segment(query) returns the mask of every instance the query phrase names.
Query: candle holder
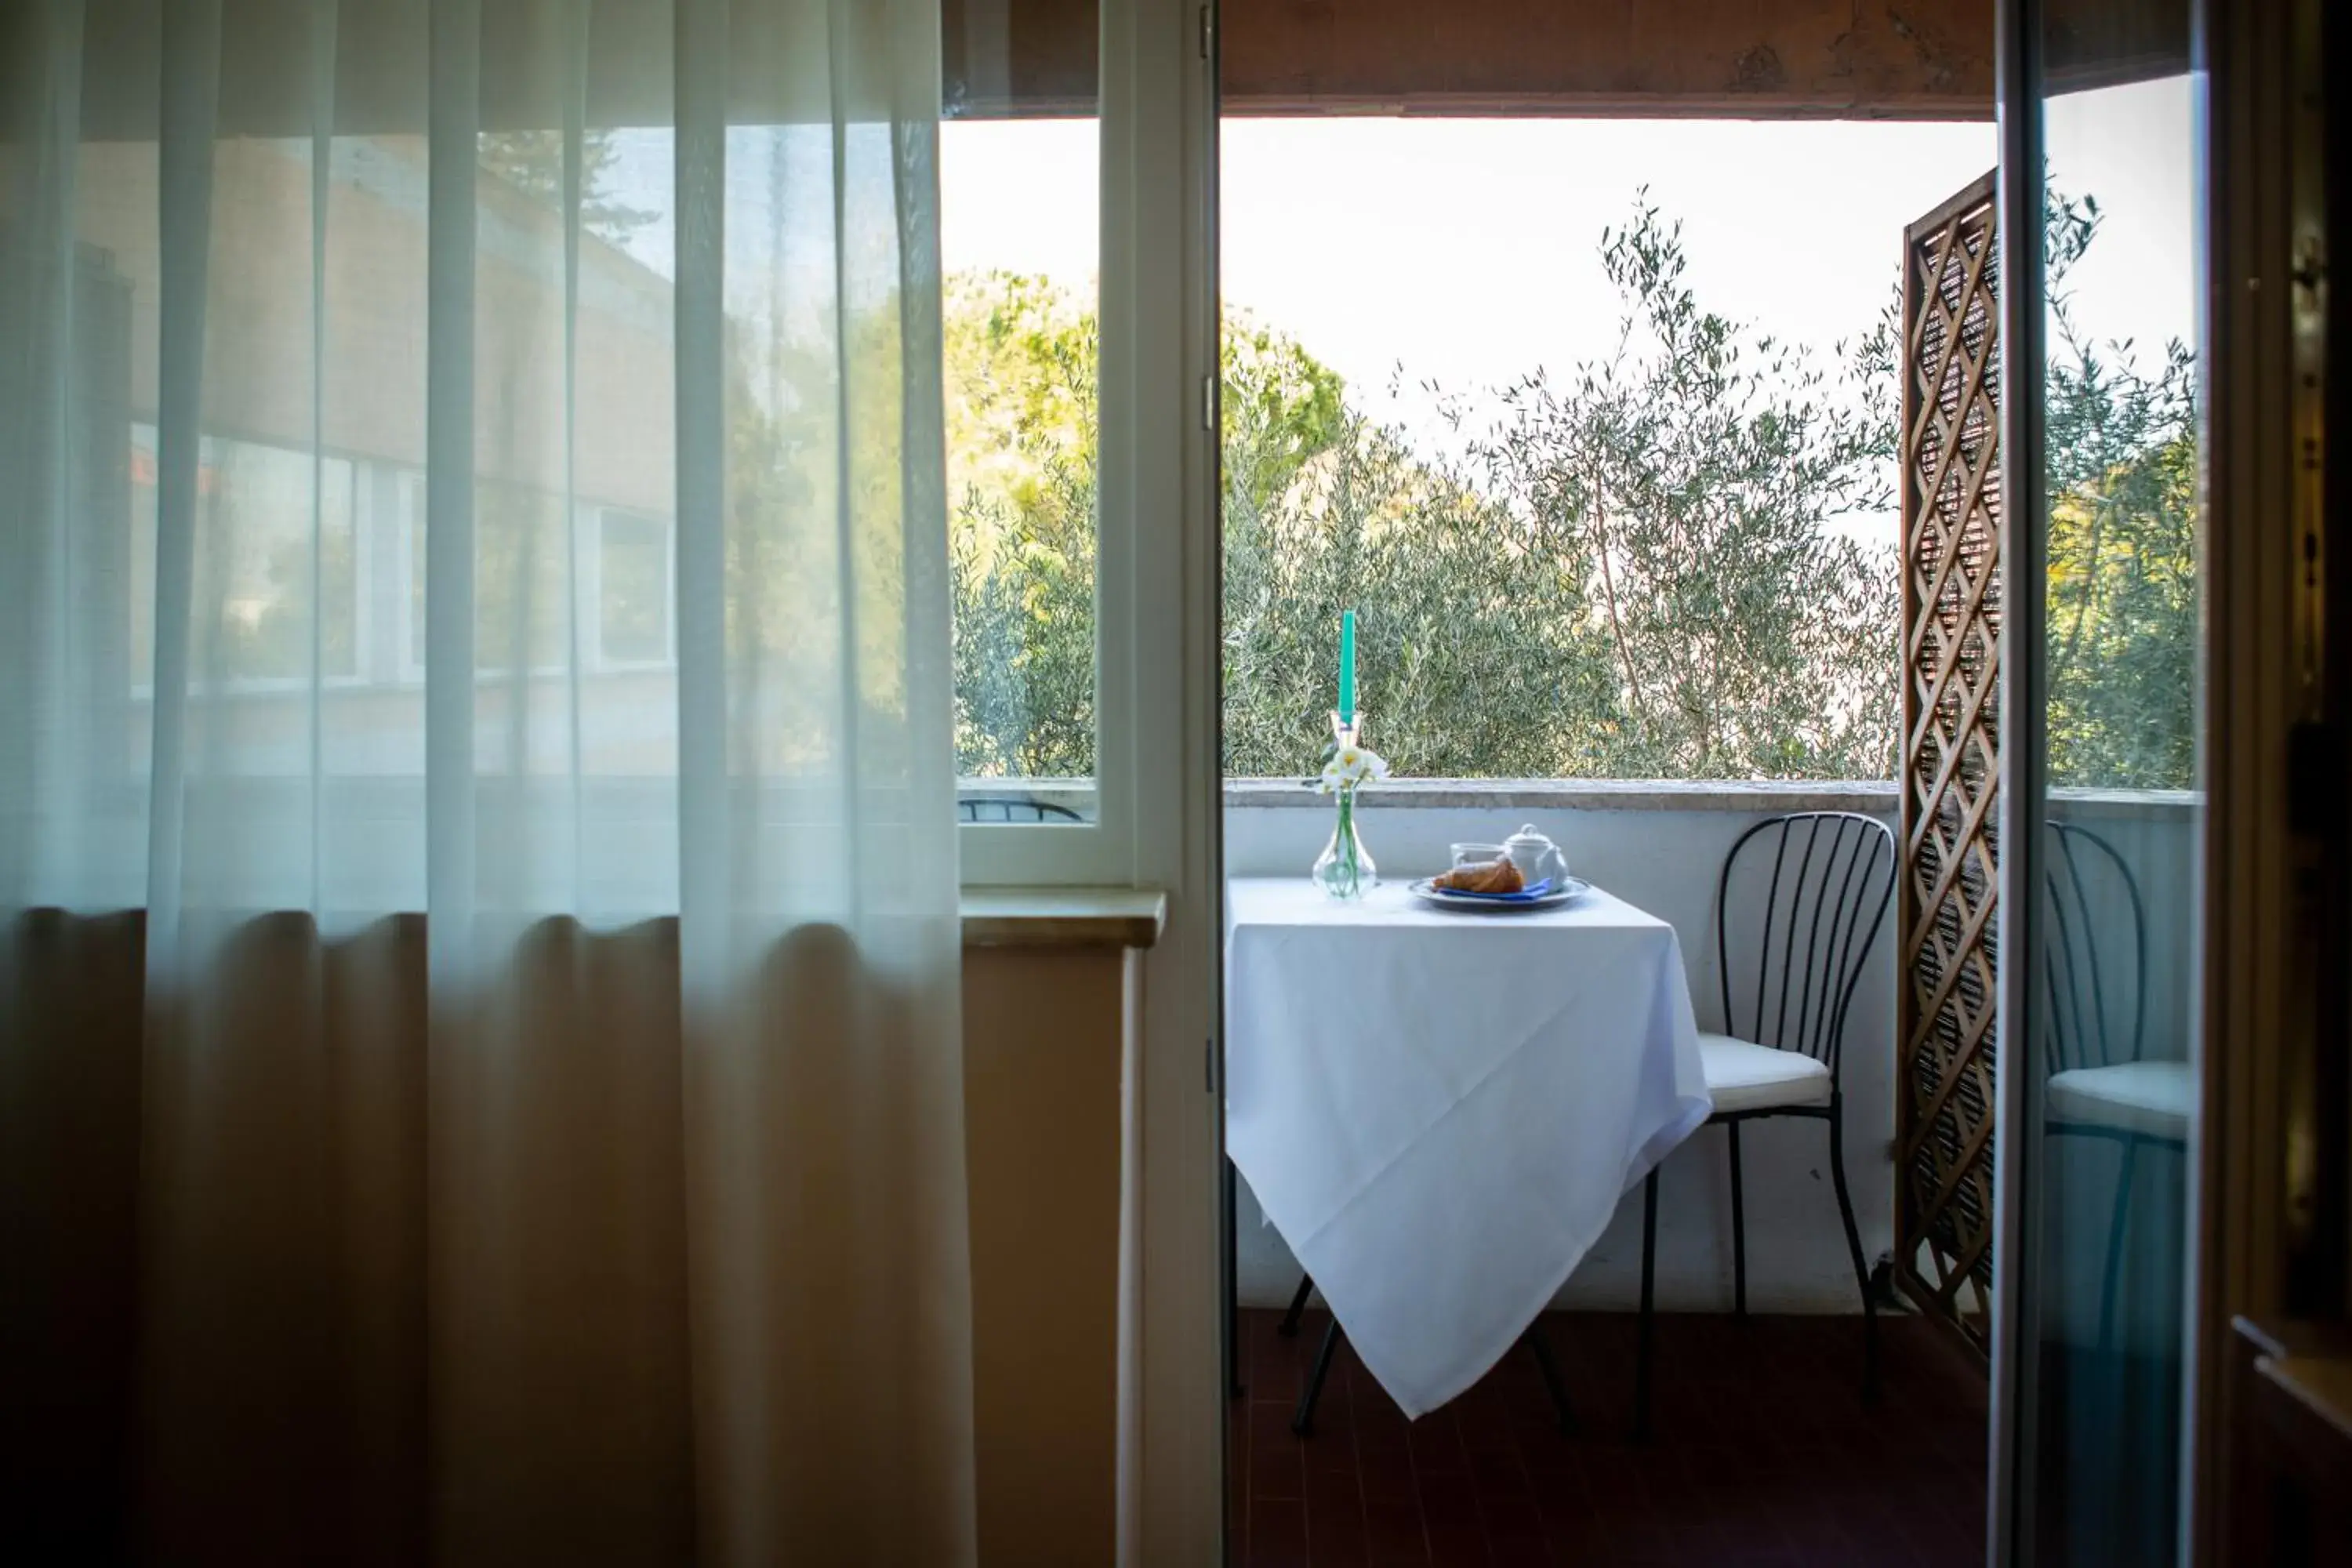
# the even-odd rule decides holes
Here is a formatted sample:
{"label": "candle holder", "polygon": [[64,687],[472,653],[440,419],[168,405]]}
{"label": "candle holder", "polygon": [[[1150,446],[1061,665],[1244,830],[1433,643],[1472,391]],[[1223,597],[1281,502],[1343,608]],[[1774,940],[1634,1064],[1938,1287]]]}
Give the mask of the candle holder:
{"label": "candle holder", "polygon": [[1359,710],[1352,721],[1343,721],[1336,711],[1332,715],[1333,748],[1317,786],[1335,796],[1336,828],[1310,871],[1311,879],[1329,896],[1340,900],[1360,899],[1379,883],[1374,860],[1362,845],[1356,825],[1355,798],[1359,787],[1386,774],[1386,763],[1360,744],[1365,717]]}

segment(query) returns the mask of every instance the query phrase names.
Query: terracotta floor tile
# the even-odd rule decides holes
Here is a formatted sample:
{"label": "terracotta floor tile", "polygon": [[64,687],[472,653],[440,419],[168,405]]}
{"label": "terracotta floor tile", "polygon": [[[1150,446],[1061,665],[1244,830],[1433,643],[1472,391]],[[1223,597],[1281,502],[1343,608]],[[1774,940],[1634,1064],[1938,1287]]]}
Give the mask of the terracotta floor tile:
{"label": "terracotta floor tile", "polygon": [[1255,1405],[1251,1414],[1249,1482],[1252,1505],[1264,1501],[1303,1501],[1306,1468],[1303,1441],[1289,1432],[1289,1411],[1281,1405]]}
{"label": "terracotta floor tile", "polygon": [[1307,1484],[1309,1553],[1317,1568],[1340,1568],[1365,1563],[1368,1555],[1364,1497],[1358,1475],[1352,1468],[1316,1468],[1311,1463]]}
{"label": "terracotta floor tile", "polygon": [[1580,1425],[1563,1436],[1528,1353],[1517,1348],[1480,1384],[1445,1408],[1410,1424],[1348,1349],[1337,1356],[1313,1436],[1302,1442],[1287,1431],[1292,1405],[1328,1319],[1316,1310],[1293,1341],[1276,1335],[1273,1310],[1244,1314],[1247,1400],[1237,1403],[1228,1428],[1234,1561],[1249,1568],[1411,1564],[1706,1564],[1710,1568],[1923,1568],[1980,1561],[1986,1396],[1964,1363],[1916,1318],[1882,1321],[1882,1399],[1861,1400],[1858,1322],[1851,1319],[1669,1317],[1660,1320],[1654,1440],[1631,1443],[1633,1323],[1629,1315],[1548,1314],[1546,1328],[1564,1371]]}
{"label": "terracotta floor tile", "polygon": [[1368,1561],[1375,1568],[1401,1568],[1404,1565],[1427,1564],[1430,1561],[1429,1544],[1418,1497],[1409,1489],[1402,1495],[1367,1496],[1365,1509],[1365,1530]]}
{"label": "terracotta floor tile", "polygon": [[1253,1501],[1247,1561],[1255,1568],[1309,1568],[1306,1504],[1297,1501]]}

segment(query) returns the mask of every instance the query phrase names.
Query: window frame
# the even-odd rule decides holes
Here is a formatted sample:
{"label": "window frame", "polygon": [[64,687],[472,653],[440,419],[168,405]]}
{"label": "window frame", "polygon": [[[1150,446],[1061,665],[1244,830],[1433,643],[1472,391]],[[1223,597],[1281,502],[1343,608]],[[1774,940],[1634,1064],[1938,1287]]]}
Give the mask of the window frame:
{"label": "window frame", "polygon": [[[1146,12],[1168,10],[1155,0],[1098,0],[1098,191],[1096,533],[1095,662],[1096,761],[1093,819],[1083,823],[958,823],[961,879],[965,886],[1135,886],[1141,869],[1138,838],[1144,774],[1139,717],[1150,705],[1138,683],[1138,670],[1173,664],[1181,650],[1167,640],[1178,627],[1168,618],[1139,616],[1139,521],[1150,509],[1143,488],[1146,475],[1177,473],[1182,462],[1188,431],[1160,427],[1139,415],[1151,401],[1156,356],[1139,342],[1157,300],[1163,317],[1181,297],[1186,273],[1183,258],[1161,241],[1158,218],[1138,185],[1147,155],[1138,146],[1139,103],[1114,85],[1134,76],[1141,51],[1133,21]],[[960,796],[968,786],[1016,794],[1031,783],[1064,784],[1078,781],[958,778]]]}
{"label": "window frame", "polygon": [[[577,552],[580,571],[571,587],[571,614],[579,634],[579,675],[660,672],[677,668],[678,620],[676,609],[677,529],[676,516],[576,497],[572,503],[565,542]],[[660,528],[665,542],[663,590],[665,651],[650,659],[613,658],[604,653],[603,541],[606,521],[615,517]],[[394,613],[394,650],[391,673],[379,684],[421,688],[425,675],[418,653],[415,609],[425,472],[407,464],[383,463],[394,500],[390,555],[394,579],[384,597],[384,609]],[[529,666],[520,673],[525,679],[564,679],[570,672],[569,663],[562,660]],[[505,679],[517,672],[477,664],[477,679]],[[373,510],[373,485],[360,483],[362,504]]]}
{"label": "window frame", "polygon": [[[283,454],[309,462],[342,464],[348,472],[348,505],[353,556],[351,603],[352,627],[352,667],[346,670],[318,673],[316,689],[328,693],[362,689],[374,683],[368,656],[374,629],[375,570],[371,545],[376,522],[367,475],[370,459],[333,448],[304,449],[206,429],[199,432],[199,486],[210,483],[204,475],[220,471],[223,447],[238,446]],[[281,695],[307,691],[315,684],[310,674],[238,676],[191,684],[189,695],[206,699]],[[133,506],[125,521],[126,542],[131,552],[152,560],[155,518],[145,518],[148,549],[140,550],[141,518],[136,496],[141,489],[153,489],[135,478],[136,454],[144,453],[152,463],[159,435],[152,420],[133,416],[127,426],[134,472],[126,487]],[[152,604],[142,607],[136,574],[126,573],[123,582],[131,628],[153,625]],[[146,703],[154,698],[152,653],[142,674],[134,674],[127,688],[130,700]]]}

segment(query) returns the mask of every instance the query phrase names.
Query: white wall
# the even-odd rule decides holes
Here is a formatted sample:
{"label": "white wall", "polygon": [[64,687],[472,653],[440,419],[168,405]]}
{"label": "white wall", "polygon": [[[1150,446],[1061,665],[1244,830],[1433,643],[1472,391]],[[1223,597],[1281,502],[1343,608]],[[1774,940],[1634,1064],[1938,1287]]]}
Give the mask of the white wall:
{"label": "white wall", "polygon": [[[1567,848],[1575,872],[1676,926],[1702,1029],[1721,1026],[1713,908],[1722,860],[1739,834],[1768,816],[1796,805],[1845,805],[1893,824],[1893,789],[1846,791],[1847,800],[1791,801],[1787,793],[1668,790],[1633,808],[1540,805],[1541,785],[1519,795],[1499,791],[1496,805],[1421,804],[1397,790],[1384,806],[1373,792],[1360,811],[1360,828],[1386,880],[1443,869],[1454,840],[1493,840],[1530,822]],[[1830,1178],[1827,1135],[1821,1122],[1794,1119],[1747,1124],[1743,1135],[1751,1310],[1857,1311],[1860,1304]],[[1892,1247],[1895,942],[1891,908],[1852,1003],[1843,1063],[1846,1162],[1866,1259],[1873,1264]],[[1663,1310],[1728,1311],[1733,1299],[1727,1134],[1707,1127],[1665,1161],[1661,1184],[1657,1298]],[[1228,876],[1304,875],[1331,829],[1328,809],[1247,803],[1248,786],[1223,814]],[[1638,1187],[1556,1300],[1561,1306],[1629,1310],[1638,1302],[1641,1215]],[[2137,863],[2146,856],[2166,899],[2185,890],[2186,814],[2084,804],[2068,815],[2107,832]],[[1283,1305],[1300,1274],[1288,1248],[1262,1217],[1244,1183],[1239,1201],[1239,1285],[1245,1304]],[[2186,937],[2151,911],[2152,975],[2186,974],[2172,948]],[[2155,996],[2151,1035],[2178,1053],[2179,1027],[2168,1020],[2186,1000]]]}

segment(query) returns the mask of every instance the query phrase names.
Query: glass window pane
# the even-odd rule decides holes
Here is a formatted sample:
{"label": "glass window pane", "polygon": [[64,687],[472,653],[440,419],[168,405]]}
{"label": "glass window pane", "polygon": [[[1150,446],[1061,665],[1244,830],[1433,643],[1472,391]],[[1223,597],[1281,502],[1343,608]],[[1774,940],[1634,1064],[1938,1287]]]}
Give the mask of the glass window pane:
{"label": "glass window pane", "polygon": [[1053,27],[1013,32],[1002,8],[950,6],[950,119],[940,127],[941,251],[945,279],[946,403],[952,585],[956,620],[956,739],[968,820],[1055,822],[1092,817],[1095,810],[1097,283],[1100,219],[1095,7],[1060,7]]}
{"label": "glass window pane", "polygon": [[[2023,1279],[2039,1331],[2021,1396],[2036,1468],[2021,1481],[2032,1562],[2172,1562],[2178,1550],[2193,1067],[2200,689],[2196,135],[2185,47],[2156,67],[2081,58],[2102,40],[2053,27],[2042,111],[2047,187],[2043,194],[2045,606],[2046,832],[2029,856],[2041,892],[2037,1009],[2027,1081]],[[2137,7],[2140,19],[2185,47],[2188,6],[2168,0]]]}
{"label": "glass window pane", "polygon": [[608,510],[601,513],[599,577],[599,654],[604,663],[656,663],[669,658],[670,578],[670,530],[662,521]]}
{"label": "glass window pane", "polygon": [[561,496],[519,486],[486,483],[477,488],[476,637],[475,662],[477,669],[515,671],[549,668],[565,663],[569,624],[565,607],[570,563],[565,512]]}
{"label": "glass window pane", "polygon": [[[355,465],[345,458],[218,437],[200,440],[194,563],[194,664],[202,685],[309,679],[314,663],[329,680],[358,674],[358,624],[362,612]],[[152,670],[156,497],[156,431],[142,423],[131,430],[131,669],[142,684]]]}

